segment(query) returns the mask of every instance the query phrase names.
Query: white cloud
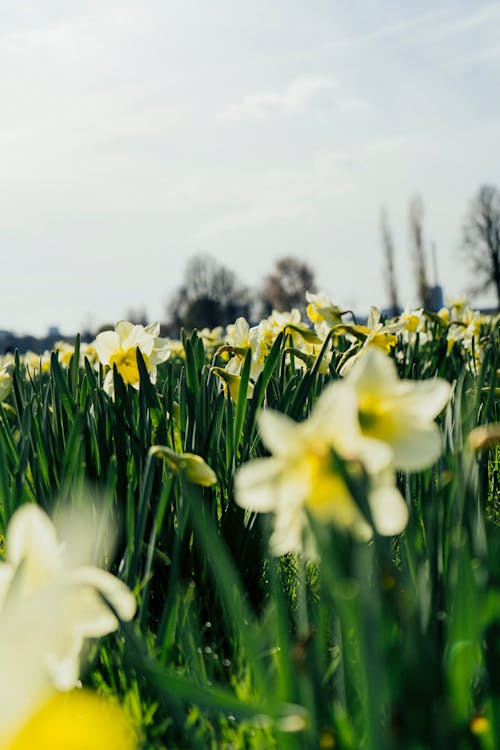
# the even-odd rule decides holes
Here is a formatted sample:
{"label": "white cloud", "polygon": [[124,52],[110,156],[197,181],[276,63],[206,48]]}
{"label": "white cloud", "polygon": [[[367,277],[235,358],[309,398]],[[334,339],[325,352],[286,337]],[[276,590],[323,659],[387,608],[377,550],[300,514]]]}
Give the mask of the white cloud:
{"label": "white cloud", "polygon": [[238,103],[228,106],[216,114],[216,121],[225,122],[243,119],[264,119],[274,112],[281,112],[294,113],[301,112],[312,105],[333,101],[333,96],[338,88],[336,82],[329,78],[304,76],[295,79],[282,91],[258,91],[245,95]]}

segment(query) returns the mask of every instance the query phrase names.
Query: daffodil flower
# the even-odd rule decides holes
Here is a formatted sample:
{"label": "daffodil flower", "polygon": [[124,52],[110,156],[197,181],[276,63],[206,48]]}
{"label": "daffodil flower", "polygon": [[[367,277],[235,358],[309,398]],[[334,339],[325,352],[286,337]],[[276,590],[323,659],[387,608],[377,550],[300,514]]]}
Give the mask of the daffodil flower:
{"label": "daffodil flower", "polygon": [[165,446],[155,445],[150,448],[150,455],[157,456],[165,461],[173,471],[184,474],[188,481],[203,486],[211,486],[217,482],[217,477],[215,473],[202,457],[196,454],[188,453],[179,453]]}
{"label": "daffodil flower", "polygon": [[8,525],[6,543],[6,561],[0,563],[0,619],[14,607],[21,607],[47,593],[47,604],[58,591],[59,610],[57,620],[53,623],[50,639],[50,647],[44,655],[46,669],[56,687],[63,690],[73,687],[78,677],[80,653],[85,639],[103,636],[117,629],[119,624],[116,613],[121,620],[129,620],[134,616],[136,608],[135,598],[123,582],[104,570],[87,564],[77,565],[72,558],[72,549],[58,540],[56,530],[49,518],[38,506],[27,504],[17,510]]}
{"label": "daffodil flower", "polygon": [[353,336],[357,339],[343,357],[343,362],[340,368],[340,375],[345,376],[356,362],[364,356],[369,349],[377,348],[388,354],[397,343],[397,335],[406,325],[404,321],[389,322],[384,324],[380,320],[381,314],[377,307],[371,306],[366,326],[362,325],[343,324],[338,330]]}
{"label": "daffodil flower", "polygon": [[433,422],[451,398],[452,390],[450,384],[442,378],[436,378],[419,381],[399,380],[394,361],[376,348],[370,348],[352,368],[344,382],[355,390],[360,428],[363,435],[383,442],[389,446],[393,454],[392,461],[394,468],[406,471],[417,471],[432,465],[442,452],[442,438],[440,428]]}
{"label": "daffodil flower", "polygon": [[140,377],[137,359],[137,348],[141,353],[152,384],[156,382],[157,372],[157,365],[166,360],[170,355],[169,343],[164,339],[159,338],[160,327],[158,323],[152,323],[145,327],[120,320],[116,325],[114,331],[105,331],[99,334],[96,338],[95,344],[99,361],[104,365],[110,368],[104,380],[103,388],[111,397],[114,393],[113,380],[113,365],[125,383],[139,390]]}
{"label": "daffodil flower", "polygon": [[329,328],[342,322],[342,316],[344,313],[341,308],[333,304],[328,295],[324,292],[314,293],[306,292],[306,300],[308,303],[306,310],[307,315],[311,321],[315,326],[322,323],[326,323]]}
{"label": "daffodil flower", "polygon": [[[212,367],[210,371],[220,379],[224,393],[229,396],[235,403],[238,399],[241,383],[241,376],[237,374],[233,374],[228,368]],[[254,390],[254,386],[252,382],[248,381],[246,397],[248,399],[252,398]]]}
{"label": "daffodil flower", "polygon": [[229,361],[225,368],[230,373],[234,375],[239,376],[241,372],[247,351],[251,349],[251,362],[250,377],[255,381],[262,371],[265,359],[268,349],[263,336],[263,330],[261,325],[251,327],[244,317],[239,317],[234,324],[227,327],[227,345],[220,347],[217,351],[218,355],[226,352],[234,355]]}
{"label": "daffodil flower", "polygon": [[257,459],[241,467],[236,475],[235,488],[236,503],[249,510],[274,514],[274,525],[271,543],[273,553],[279,555],[291,551],[301,551],[311,555],[310,534],[308,528],[307,514],[311,513],[318,520],[334,524],[364,538],[370,536],[372,530],[354,500],[344,479],[333,459],[332,450],[345,462],[347,470],[359,471],[360,467],[369,475],[369,504],[378,532],[392,535],[400,532],[406,525],[408,513],[406,504],[394,485],[394,480],[391,470],[391,449],[384,442],[363,436],[359,427],[357,403],[354,391],[342,383],[336,383],[325,389],[307,420],[298,424],[285,415],[270,411],[263,411],[258,419],[262,441],[271,453],[270,457]]}
{"label": "daffodil flower", "polygon": [[68,693],[54,695],[32,714],[10,742],[3,744],[0,740],[0,748],[8,750],[79,750],[86,747],[95,750],[134,750],[138,747],[137,736],[134,727],[120,706],[87,690],[76,690]]}

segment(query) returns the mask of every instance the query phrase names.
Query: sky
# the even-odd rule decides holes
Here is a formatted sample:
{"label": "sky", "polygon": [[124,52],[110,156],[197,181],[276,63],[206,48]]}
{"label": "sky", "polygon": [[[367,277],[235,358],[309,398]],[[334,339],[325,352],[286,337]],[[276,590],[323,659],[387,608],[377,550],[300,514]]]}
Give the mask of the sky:
{"label": "sky", "polygon": [[[364,313],[371,304],[388,305],[380,236],[380,211],[385,206],[396,249],[396,271],[402,303],[417,304],[409,247],[408,215],[410,198],[418,193],[424,202],[424,241],[437,247],[439,280],[450,297],[460,295],[472,281],[459,251],[462,225],[471,200],[482,183],[500,184],[500,2],[457,0],[409,2],[405,0],[253,0],[245,3],[232,0],[97,0],[50,0],[12,3],[0,0],[0,252],[4,281],[0,298],[0,329],[41,335],[54,324],[67,334],[124,318],[131,309],[145,309],[149,320],[166,319],[165,305],[183,280],[187,260],[194,254],[209,254],[234,270],[243,284],[257,287],[278,258],[291,254],[310,263],[319,285],[338,304]],[[476,304],[493,303],[493,296],[484,296]]]}

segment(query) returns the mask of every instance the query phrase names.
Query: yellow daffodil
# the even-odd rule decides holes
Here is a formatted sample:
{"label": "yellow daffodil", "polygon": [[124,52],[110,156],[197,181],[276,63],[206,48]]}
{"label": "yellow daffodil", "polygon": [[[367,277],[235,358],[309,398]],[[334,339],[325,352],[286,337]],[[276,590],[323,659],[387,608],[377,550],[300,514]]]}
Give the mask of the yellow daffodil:
{"label": "yellow daffodil", "polygon": [[0,740],[0,750],[135,750],[137,746],[137,735],[133,726],[119,705],[86,690],[76,690],[68,693],[54,695],[33,713],[11,741],[5,744]]}
{"label": "yellow daffodil", "polygon": [[[210,371],[220,379],[224,393],[236,402],[238,399],[241,382],[241,376],[233,373],[226,368],[214,367]],[[248,399],[252,398],[254,390],[254,384],[249,380],[247,389],[246,398]]]}
{"label": "yellow daffodil", "polygon": [[328,296],[325,292],[321,292],[314,294],[306,291],[306,300],[308,303],[306,310],[307,315],[313,324],[326,323],[329,328],[342,322],[342,316],[343,312],[341,308],[333,304]]}
{"label": "yellow daffodil", "polygon": [[440,431],[434,420],[451,398],[452,388],[444,379],[436,378],[421,381],[399,380],[393,360],[375,348],[370,348],[351,370],[344,381],[355,390],[358,406],[360,428],[363,435],[382,441],[391,447],[393,455],[392,462],[395,468],[407,471],[421,470],[432,464],[442,452],[442,439]]}
{"label": "yellow daffodil", "polygon": [[217,482],[217,477],[215,473],[200,455],[189,453],[179,453],[165,446],[155,445],[150,448],[151,455],[157,456],[163,459],[170,467],[174,472],[182,472],[190,482],[203,486],[211,486]]}
{"label": "yellow daffodil", "polygon": [[380,321],[381,315],[380,311],[374,306],[371,306],[366,326],[362,325],[350,325],[344,324],[338,329],[355,338],[356,340],[344,356],[340,371],[340,375],[346,375],[356,361],[363,357],[369,348],[377,348],[386,353],[390,352],[397,342],[397,334],[406,326],[404,321],[389,322],[384,324]]}
{"label": "yellow daffodil", "polygon": [[120,320],[116,325],[114,331],[105,331],[97,335],[95,344],[99,360],[102,364],[110,368],[107,374],[103,385],[104,389],[109,395],[113,395],[114,390],[113,379],[113,365],[125,383],[139,390],[140,378],[137,357],[137,348],[140,351],[152,382],[156,382],[157,370],[157,365],[166,360],[170,354],[170,350],[167,340],[159,338],[160,327],[158,323],[152,323],[145,327]]}

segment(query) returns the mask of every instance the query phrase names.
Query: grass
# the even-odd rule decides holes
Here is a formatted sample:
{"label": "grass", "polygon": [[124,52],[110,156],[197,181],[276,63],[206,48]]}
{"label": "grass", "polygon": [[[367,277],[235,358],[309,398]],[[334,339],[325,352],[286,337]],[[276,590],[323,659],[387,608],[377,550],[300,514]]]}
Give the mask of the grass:
{"label": "grass", "polygon": [[[83,682],[119,699],[142,730],[143,748],[254,748],[370,750],[497,748],[500,744],[500,527],[499,450],[495,445],[477,454],[467,449],[467,435],[477,426],[500,421],[497,385],[500,362],[498,325],[484,328],[480,368],[456,344],[450,353],[440,324],[429,320],[430,339],[424,344],[399,342],[393,354],[401,377],[419,379],[438,374],[455,384],[455,398],[440,419],[446,448],[437,464],[424,472],[397,477],[411,511],[408,527],[397,540],[375,536],[370,544],[357,542],[339,530],[312,521],[320,554],[316,564],[290,555],[278,560],[269,555],[270,518],[247,513],[234,503],[233,478],[239,465],[266,453],[258,434],[257,419],[260,408],[274,408],[299,421],[307,416],[326,383],[337,376],[336,367],[347,347],[343,338],[336,347],[329,373],[319,373],[320,356],[306,369],[295,368],[286,332],[276,338],[249,399],[250,353],[245,357],[237,401],[227,398],[211,368],[225,363],[208,355],[196,332],[183,338],[185,358],[173,358],[160,367],[158,382],[153,386],[139,352],[140,390],[127,387],[115,372],[115,400],[102,391],[104,373],[87,362],[80,368],[78,338],[70,365],[64,369],[54,353],[48,370],[29,378],[19,355],[14,364],[12,393],[0,409],[0,532],[4,534],[10,517],[21,503],[35,502],[54,514],[60,505],[84,502],[107,514],[119,530],[117,549],[110,566],[136,593],[139,611],[135,621],[91,647]],[[200,488],[149,451],[153,444],[200,455],[217,474],[217,485]]]}

